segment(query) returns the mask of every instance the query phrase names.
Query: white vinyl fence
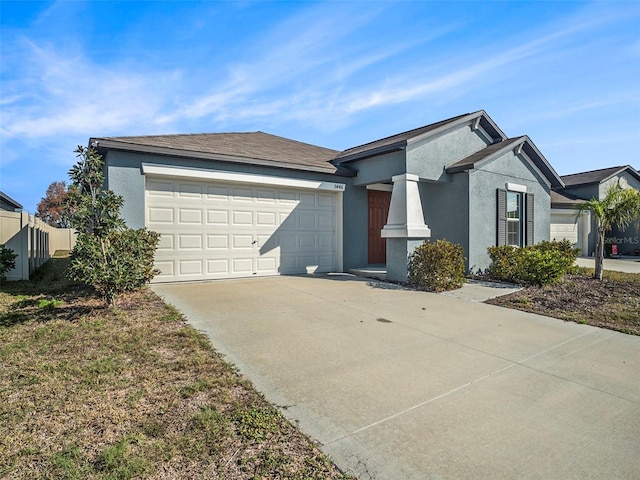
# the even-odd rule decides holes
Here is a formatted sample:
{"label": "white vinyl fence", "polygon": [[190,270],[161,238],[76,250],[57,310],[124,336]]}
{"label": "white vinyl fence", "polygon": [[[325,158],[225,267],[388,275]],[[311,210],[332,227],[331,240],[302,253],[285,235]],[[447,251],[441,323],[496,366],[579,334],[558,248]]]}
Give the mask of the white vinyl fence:
{"label": "white vinyl fence", "polygon": [[18,255],[16,259],[16,268],[10,271],[6,275],[7,280],[28,280],[31,273],[49,259],[56,250],[71,250],[75,244],[76,240],[75,229],[61,229],[50,226],[36,217],[26,212],[12,212],[0,210],[0,244],[4,244]]}

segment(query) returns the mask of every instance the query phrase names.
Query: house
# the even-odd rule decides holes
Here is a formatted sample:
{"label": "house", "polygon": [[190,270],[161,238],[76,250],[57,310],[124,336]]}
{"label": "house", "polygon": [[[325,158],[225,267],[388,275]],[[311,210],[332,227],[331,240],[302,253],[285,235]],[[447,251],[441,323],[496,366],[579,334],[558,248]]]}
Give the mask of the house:
{"label": "house", "polygon": [[[567,238],[579,247],[584,255],[594,255],[597,239],[597,229],[589,212],[577,215],[577,206],[587,200],[594,198],[602,200],[610,187],[618,185],[623,188],[632,188],[640,190],[640,172],[628,165],[613,167],[567,175],[561,177],[565,186],[554,190],[551,194],[551,215],[550,238],[559,240]],[[620,254],[633,255],[640,247],[640,232],[637,225],[632,225],[624,231],[616,228],[607,236],[607,242],[616,244]]]}
{"label": "house", "polygon": [[24,207],[19,203],[4,193],[0,191],[0,210],[8,211],[13,212],[21,211]]}
{"label": "house", "polygon": [[426,239],[444,239],[463,245],[468,271],[484,270],[490,265],[486,247],[499,244],[528,245],[550,238],[550,192],[565,185],[527,135],[509,139],[484,111],[469,113],[341,151],[331,150],[260,132],[91,138],[90,142],[105,157],[106,187],[124,197],[123,217],[131,228],[147,227],[162,234],[155,265],[161,272],[155,281],[180,281],[268,275],[340,271],[384,263],[389,280],[406,281],[408,255]]}

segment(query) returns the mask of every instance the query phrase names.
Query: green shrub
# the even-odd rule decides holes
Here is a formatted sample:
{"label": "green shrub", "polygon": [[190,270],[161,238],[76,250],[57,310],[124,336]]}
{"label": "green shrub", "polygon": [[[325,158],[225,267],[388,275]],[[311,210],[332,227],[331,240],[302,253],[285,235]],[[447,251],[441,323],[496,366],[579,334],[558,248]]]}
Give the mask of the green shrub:
{"label": "green shrub", "polygon": [[409,264],[409,283],[424,289],[437,292],[459,288],[463,285],[465,280],[464,271],[464,251],[461,245],[454,244],[445,240],[438,240],[433,243],[426,241],[414,250],[410,257]]}
{"label": "green shrub", "polygon": [[153,258],[160,234],[144,229],[135,230],[127,229],[109,233],[104,239],[90,234],[80,234],[71,256],[71,261],[67,274],[72,280],[81,281],[94,287],[98,294],[110,304],[121,293],[138,289],[150,281],[158,271],[153,269]]}
{"label": "green shrub", "polygon": [[153,268],[154,253],[160,237],[158,233],[143,229],[137,230],[126,228],[124,220],[120,216],[120,210],[124,202],[122,197],[109,190],[104,190],[103,160],[95,148],[85,148],[80,146],[75,150],[80,161],[68,172],[73,184],[69,187],[68,201],[71,212],[71,224],[79,233],[77,242],[71,254],[71,262],[67,274],[72,280],[79,281],[92,286],[110,306],[117,296],[124,292],[137,289],[150,281],[159,272]]}
{"label": "green shrub", "polygon": [[488,247],[488,252],[491,259],[491,263],[488,270],[489,276],[495,279],[513,283],[517,283],[520,276],[521,258],[522,249],[509,245],[503,246]]}
{"label": "green shrub", "polygon": [[6,279],[5,274],[16,267],[15,259],[19,256],[11,249],[2,244],[0,247],[0,281],[4,281]]}
{"label": "green shrub", "polygon": [[572,269],[580,250],[573,247],[567,239],[560,241],[544,241],[536,245],[522,248],[510,246],[489,247],[488,252],[492,262],[489,268],[489,274],[492,278],[513,283],[542,286],[555,283],[566,273]]}

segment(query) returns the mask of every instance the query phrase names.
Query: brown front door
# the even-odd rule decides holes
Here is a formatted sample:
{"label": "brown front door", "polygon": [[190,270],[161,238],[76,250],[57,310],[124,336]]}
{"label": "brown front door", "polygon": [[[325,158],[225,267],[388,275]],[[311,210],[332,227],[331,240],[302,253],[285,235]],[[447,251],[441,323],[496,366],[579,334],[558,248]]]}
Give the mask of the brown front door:
{"label": "brown front door", "polygon": [[368,264],[386,264],[386,240],[381,237],[381,230],[386,224],[390,206],[391,192],[384,191],[368,190]]}

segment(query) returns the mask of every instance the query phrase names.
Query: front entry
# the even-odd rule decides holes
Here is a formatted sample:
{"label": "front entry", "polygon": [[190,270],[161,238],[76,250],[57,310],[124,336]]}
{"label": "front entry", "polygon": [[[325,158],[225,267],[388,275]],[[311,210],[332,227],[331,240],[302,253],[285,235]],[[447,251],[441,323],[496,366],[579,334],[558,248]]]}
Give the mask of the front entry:
{"label": "front entry", "polygon": [[386,225],[389,212],[391,196],[391,192],[386,191],[368,190],[368,264],[386,264],[386,239],[381,237],[381,230]]}

